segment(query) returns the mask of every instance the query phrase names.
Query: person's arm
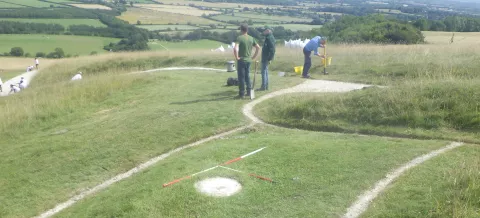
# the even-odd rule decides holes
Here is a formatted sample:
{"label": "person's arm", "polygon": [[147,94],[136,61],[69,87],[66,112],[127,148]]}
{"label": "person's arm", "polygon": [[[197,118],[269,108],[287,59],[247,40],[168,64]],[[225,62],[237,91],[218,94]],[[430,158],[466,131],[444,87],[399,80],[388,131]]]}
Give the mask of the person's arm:
{"label": "person's arm", "polygon": [[252,59],[255,60],[258,55],[260,48],[260,46],[256,43],[254,47],[255,47],[255,51],[254,55]]}
{"label": "person's arm", "polygon": [[268,60],[268,61],[272,61],[274,57],[276,51],[275,44],[273,37],[270,37],[267,41],[268,45],[270,49]]}
{"label": "person's arm", "polygon": [[236,41],[235,46],[233,50],[235,59],[236,60],[238,61],[239,59],[238,54],[238,50],[239,46],[238,45],[238,41],[237,43]]}

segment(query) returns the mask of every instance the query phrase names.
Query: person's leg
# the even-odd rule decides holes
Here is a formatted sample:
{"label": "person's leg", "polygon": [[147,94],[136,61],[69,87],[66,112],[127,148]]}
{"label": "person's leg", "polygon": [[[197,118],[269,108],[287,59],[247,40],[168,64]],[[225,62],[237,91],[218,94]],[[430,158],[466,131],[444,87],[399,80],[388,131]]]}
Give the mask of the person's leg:
{"label": "person's leg", "polygon": [[252,88],[250,78],[250,67],[251,63],[247,62],[245,62],[245,71],[244,78],[246,85],[247,91],[247,95],[250,95],[251,89]]}
{"label": "person's leg", "polygon": [[269,68],[269,64],[267,61],[265,69],[266,72],[265,75],[266,82],[265,89],[268,90],[269,86],[269,73],[268,66]]}
{"label": "person's leg", "polygon": [[268,62],[263,62],[262,60],[261,66],[261,70],[262,82],[260,90],[261,89],[266,89],[268,81],[266,80],[268,80],[267,73],[268,73],[267,70]]}
{"label": "person's leg", "polygon": [[237,66],[237,71],[239,91],[239,96],[244,96],[245,86],[245,62],[241,61],[238,61]]}
{"label": "person's leg", "polygon": [[309,70],[311,66],[311,51],[306,51],[305,48],[303,52],[304,54],[304,66],[302,75],[303,77],[307,77],[308,75]]}

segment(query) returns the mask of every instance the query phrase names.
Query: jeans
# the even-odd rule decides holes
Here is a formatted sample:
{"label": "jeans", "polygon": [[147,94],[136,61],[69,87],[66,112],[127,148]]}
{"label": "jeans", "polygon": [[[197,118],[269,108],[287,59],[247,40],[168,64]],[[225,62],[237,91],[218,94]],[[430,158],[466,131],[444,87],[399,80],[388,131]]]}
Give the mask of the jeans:
{"label": "jeans", "polygon": [[261,70],[262,82],[261,89],[266,89],[268,90],[269,81],[268,74],[268,69],[269,63],[268,61],[264,62],[262,60]]}
{"label": "jeans", "polygon": [[246,82],[247,94],[248,95],[250,95],[251,87],[250,77],[249,75],[250,71],[250,67],[251,63],[250,62],[246,62],[242,60],[239,60],[237,64],[237,73],[239,84],[239,96],[244,96],[245,94],[245,84]]}
{"label": "jeans", "polygon": [[310,69],[312,64],[311,61],[311,51],[307,51],[304,47],[303,51],[304,55],[304,64],[302,76],[305,77],[309,76],[308,75],[309,69]]}

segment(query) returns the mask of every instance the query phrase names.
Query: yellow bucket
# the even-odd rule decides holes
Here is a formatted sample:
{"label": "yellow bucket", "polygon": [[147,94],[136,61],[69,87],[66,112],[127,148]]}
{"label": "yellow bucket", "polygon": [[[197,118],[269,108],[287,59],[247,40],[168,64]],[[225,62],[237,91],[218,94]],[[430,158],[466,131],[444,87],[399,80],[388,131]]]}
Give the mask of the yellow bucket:
{"label": "yellow bucket", "polygon": [[298,67],[294,67],[294,70],[296,74],[302,74],[303,72],[303,66],[296,66]]}
{"label": "yellow bucket", "polygon": [[[332,57],[327,57],[327,66],[330,65],[331,65],[332,59]],[[325,65],[325,58],[322,58],[322,65]]]}

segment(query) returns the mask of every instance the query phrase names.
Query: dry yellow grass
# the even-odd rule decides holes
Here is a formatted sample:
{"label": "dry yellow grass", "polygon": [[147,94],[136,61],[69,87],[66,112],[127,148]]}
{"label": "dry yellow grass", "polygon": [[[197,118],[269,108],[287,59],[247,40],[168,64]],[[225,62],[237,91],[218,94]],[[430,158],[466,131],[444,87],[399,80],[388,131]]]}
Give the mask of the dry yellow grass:
{"label": "dry yellow grass", "polygon": [[[471,46],[479,46],[480,44],[480,33],[476,32],[455,32],[455,35],[453,44],[465,44]],[[426,43],[435,44],[450,44],[450,41],[452,37],[452,32],[440,32],[424,31],[423,33],[426,38],[424,39],[428,42]]]}
{"label": "dry yellow grass", "polygon": [[89,9],[97,9],[110,10],[112,9],[106,6],[97,4],[69,4],[69,5],[80,8]]}
{"label": "dry yellow grass", "polygon": [[[25,70],[29,66],[35,65],[34,62],[34,58],[22,58],[24,57],[19,58],[9,57],[3,57],[1,58],[0,59],[0,71],[6,71],[21,70],[19,71]],[[59,60],[49,59],[45,59],[41,58],[40,60],[40,64],[42,68],[49,66],[53,63],[57,62]]]}
{"label": "dry yellow grass", "polygon": [[208,15],[213,14],[218,14],[222,13],[218,11],[205,10],[201,10],[193,7],[185,6],[170,5],[150,4],[137,4],[134,6],[156,11],[173,13],[180,14],[195,16],[201,16],[204,14]]}
{"label": "dry yellow grass", "polygon": [[156,0],[156,2],[160,2],[164,4],[185,5],[193,4],[197,6],[211,7],[214,8],[238,8],[239,4],[241,8],[247,7],[252,8],[268,8],[266,7],[272,8],[276,8],[280,6],[272,5],[265,5],[253,4],[233,3],[215,3],[198,1],[178,0]]}
{"label": "dry yellow grass", "polygon": [[138,20],[143,24],[170,24],[168,23],[177,24],[175,23],[181,24],[185,24],[189,23],[196,24],[218,24],[219,22],[214,21],[199,17],[195,16],[180,14],[172,13],[141,8],[130,8],[120,16],[118,18],[126,21],[132,24],[136,24]]}

